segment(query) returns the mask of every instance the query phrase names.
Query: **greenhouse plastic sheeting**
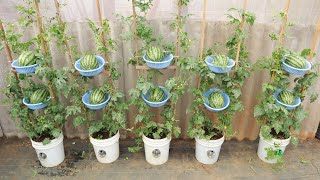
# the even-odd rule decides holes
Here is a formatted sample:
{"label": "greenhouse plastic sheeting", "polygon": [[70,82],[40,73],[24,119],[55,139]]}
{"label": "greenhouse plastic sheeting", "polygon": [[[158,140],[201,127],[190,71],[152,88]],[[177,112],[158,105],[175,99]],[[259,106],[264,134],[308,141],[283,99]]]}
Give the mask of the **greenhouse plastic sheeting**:
{"label": "greenhouse plastic sheeting", "polygon": [[[281,21],[272,22],[273,16],[285,7],[286,0],[247,0],[247,10],[255,13],[257,18],[255,25],[250,28],[250,35],[246,42],[250,53],[250,61],[254,64],[260,57],[271,55],[272,50],[276,47],[276,43],[271,41],[268,35],[271,32],[280,32]],[[137,71],[127,64],[133,53],[133,43],[121,42],[120,34],[129,30],[122,27],[116,15],[120,14],[126,16],[131,15],[131,1],[125,0],[101,0],[102,16],[109,19],[111,24],[111,37],[116,40],[118,46],[116,52],[112,54],[111,60],[119,62],[119,71],[123,74],[118,83],[119,88],[125,92],[128,99],[128,90],[136,85]],[[284,42],[284,46],[296,51],[311,47],[317,20],[320,16],[320,0],[296,0],[291,2],[289,10],[288,20],[296,25],[288,30],[289,38]],[[62,7],[62,19],[67,22],[69,34],[75,35],[79,51],[91,50],[95,48],[93,36],[86,22],[86,18],[98,21],[96,5],[94,0],[69,0],[60,2],[67,5]],[[252,74],[244,86],[242,99],[245,106],[245,111],[235,115],[233,122],[233,128],[237,133],[235,138],[239,140],[248,139],[253,140],[258,137],[259,127],[253,115],[253,107],[257,103],[256,96],[261,93],[261,85],[269,80],[267,72],[258,71]],[[226,15],[230,7],[241,8],[243,1],[239,0],[222,1],[218,0],[207,0],[207,19],[205,39],[205,47],[209,47],[216,43],[225,43],[226,39],[232,32],[233,28],[228,25]],[[174,15],[177,11],[177,6],[174,0],[154,0],[154,5],[147,15],[155,29],[155,33],[159,33],[169,40],[175,39],[175,32],[170,32],[169,24],[174,19]],[[187,20],[185,29],[194,40],[193,46],[187,55],[198,56],[201,30],[201,21],[203,5],[201,0],[191,0],[190,4],[182,10],[182,14],[189,13],[193,15]],[[310,112],[309,116],[304,120],[300,133],[300,139],[313,138],[318,128],[320,114],[319,107],[320,99],[311,105],[307,102],[304,103],[304,108]],[[187,128],[190,115],[186,113],[186,109],[190,104],[193,98],[191,94],[187,92],[177,105],[177,110],[179,122],[182,132],[181,138],[187,138]],[[10,137],[14,136],[23,137],[23,133],[15,125],[7,113],[8,107],[0,105],[0,122],[4,136]],[[0,0],[0,17],[6,22],[16,22],[19,17],[15,7],[19,2],[12,0]],[[74,137],[87,138],[87,127],[73,128],[71,119],[65,125],[64,134],[68,137]],[[50,46],[53,57],[53,65],[58,68],[68,65],[65,57],[52,41]],[[3,77],[9,72],[10,67],[3,49],[0,53],[0,88],[6,87]],[[49,16],[55,16],[54,0],[40,0],[41,15]],[[128,113],[129,127],[133,125],[135,112],[132,108]],[[159,84],[163,84],[165,79],[172,75],[171,70],[166,70],[165,76],[157,80]],[[25,39],[32,37],[37,31],[36,27],[27,30]],[[101,84],[105,76],[101,75],[94,79],[96,84]],[[320,92],[320,85],[319,80],[314,86],[314,91]],[[196,86],[196,77],[190,82],[189,86]],[[320,55],[319,41],[315,52]],[[226,52],[224,48],[220,45],[220,52]],[[4,95],[0,94],[0,100],[4,100]],[[314,57],[313,62],[319,61]]]}

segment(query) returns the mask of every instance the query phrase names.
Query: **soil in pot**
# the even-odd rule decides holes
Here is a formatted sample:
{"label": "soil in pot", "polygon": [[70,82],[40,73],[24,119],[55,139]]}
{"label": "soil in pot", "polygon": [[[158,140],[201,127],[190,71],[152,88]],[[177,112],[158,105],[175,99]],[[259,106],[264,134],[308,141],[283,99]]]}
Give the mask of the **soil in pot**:
{"label": "soil in pot", "polygon": [[38,142],[42,142],[46,139],[52,140],[56,138],[50,134],[51,133],[46,132],[41,135],[37,137],[32,138],[33,141]]}
{"label": "soil in pot", "polygon": [[[153,137],[153,133],[156,133],[158,130],[158,128],[153,128],[150,133],[145,136],[151,139],[157,139]],[[162,130],[164,131],[160,133],[160,139],[166,138],[168,134],[168,133],[166,130]]]}
{"label": "soil in pot", "polygon": [[271,131],[270,135],[271,134],[273,138],[278,139],[283,139],[281,140],[285,139],[288,139],[290,137],[286,136],[287,135],[283,132],[279,132],[278,135],[275,130],[275,128],[274,130],[272,127]]}
{"label": "soil in pot", "polygon": [[101,130],[97,132],[96,132],[91,135],[93,137],[91,138],[98,139],[107,139],[115,135],[116,134],[111,134],[113,135],[109,136],[109,132],[105,130]]}
{"label": "soil in pot", "polygon": [[223,137],[223,135],[222,131],[221,131],[216,128],[214,128],[210,129],[206,127],[204,128],[205,134],[206,136],[211,135],[212,135],[214,131],[214,134],[210,139],[211,140],[215,140],[219,139]]}

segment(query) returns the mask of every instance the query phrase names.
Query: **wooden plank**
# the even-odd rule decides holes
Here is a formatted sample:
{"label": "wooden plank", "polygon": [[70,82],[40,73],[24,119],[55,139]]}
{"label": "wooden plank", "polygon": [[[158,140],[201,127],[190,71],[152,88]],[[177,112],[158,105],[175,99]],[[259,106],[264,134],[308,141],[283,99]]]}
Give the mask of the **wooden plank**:
{"label": "wooden plank", "polygon": [[[136,70],[147,70],[154,69],[147,66],[143,65],[138,65],[140,66],[135,66]],[[166,68],[163,69],[168,69],[175,70],[176,68],[176,66],[174,65],[170,65],[172,66],[169,66]]]}

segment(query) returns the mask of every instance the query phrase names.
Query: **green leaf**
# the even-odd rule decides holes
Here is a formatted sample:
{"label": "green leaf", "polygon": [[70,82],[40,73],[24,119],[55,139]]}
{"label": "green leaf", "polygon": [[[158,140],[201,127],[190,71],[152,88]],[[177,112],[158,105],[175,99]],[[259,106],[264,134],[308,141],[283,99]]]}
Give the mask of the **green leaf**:
{"label": "green leaf", "polygon": [[254,117],[258,117],[264,115],[265,113],[264,109],[259,105],[256,105],[254,108]]}

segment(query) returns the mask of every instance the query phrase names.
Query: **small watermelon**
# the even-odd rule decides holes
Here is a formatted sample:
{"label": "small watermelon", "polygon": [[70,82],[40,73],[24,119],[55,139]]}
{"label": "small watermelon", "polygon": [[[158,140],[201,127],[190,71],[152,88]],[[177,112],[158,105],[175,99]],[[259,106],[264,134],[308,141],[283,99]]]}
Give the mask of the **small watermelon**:
{"label": "small watermelon", "polygon": [[80,62],[80,68],[83,70],[92,70],[98,68],[99,66],[98,60],[96,59],[94,55],[85,55]]}
{"label": "small watermelon", "polygon": [[22,52],[18,58],[18,65],[21,66],[28,66],[36,64],[37,59],[35,55],[37,53],[35,53],[31,51],[26,51]]}
{"label": "small watermelon", "polygon": [[39,89],[34,92],[33,93],[30,98],[30,103],[33,104],[43,103],[48,100],[48,99],[50,96],[50,94],[47,89]]}
{"label": "small watermelon", "polygon": [[89,103],[92,104],[100,104],[106,100],[106,96],[107,97],[105,92],[101,90],[97,89],[93,91],[89,98]]}

